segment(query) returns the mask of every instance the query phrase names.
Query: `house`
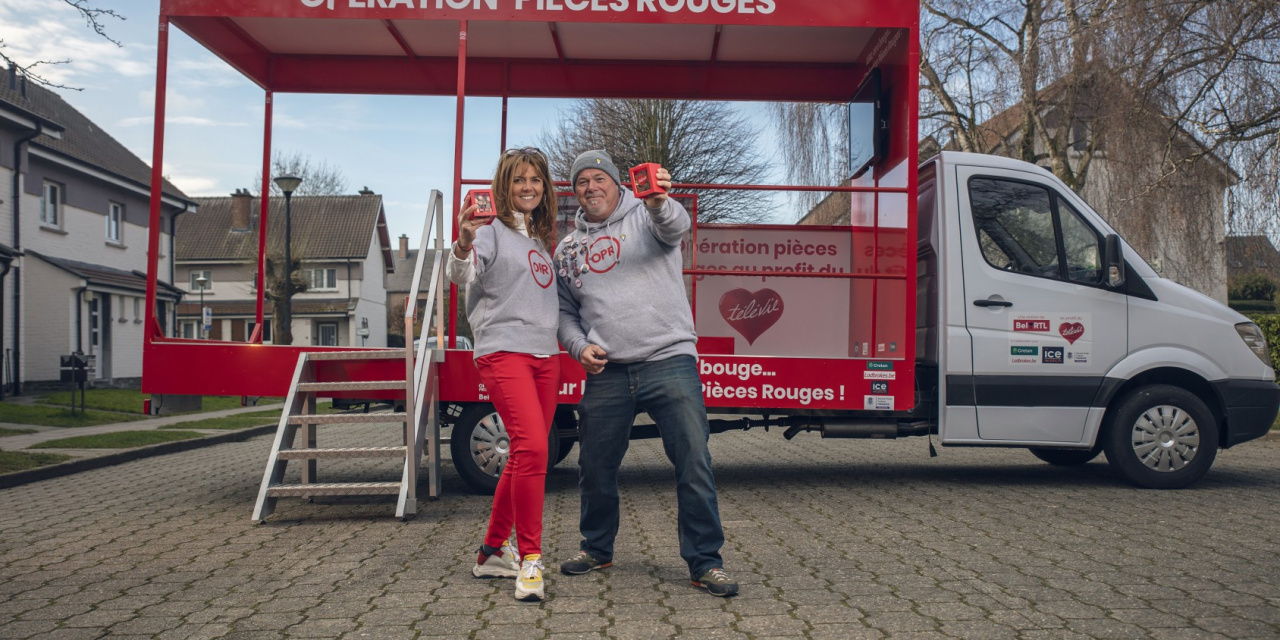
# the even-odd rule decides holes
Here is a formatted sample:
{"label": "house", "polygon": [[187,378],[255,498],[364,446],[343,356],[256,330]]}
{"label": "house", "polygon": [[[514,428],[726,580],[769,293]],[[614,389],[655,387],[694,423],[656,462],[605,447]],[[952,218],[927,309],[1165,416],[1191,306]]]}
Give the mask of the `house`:
{"label": "house", "polygon": [[1242,275],[1261,274],[1280,285],[1280,253],[1266,235],[1251,235],[1249,236],[1229,236],[1225,238],[1228,278],[1233,286]]}
{"label": "house", "polygon": [[[92,357],[92,380],[99,384],[134,385],[142,378],[142,340],[148,327],[144,319],[152,173],[148,165],[51,90],[30,82],[10,67],[0,80],[0,243],[0,271],[4,274],[0,284],[0,361],[5,393],[21,393],[32,388],[60,387],[60,356],[80,352]],[[174,308],[184,292],[172,286],[171,235],[173,220],[196,213],[195,202],[165,180],[158,214],[161,227],[156,313],[161,327],[170,331],[174,324]]]}
{"label": "house", "polygon": [[[295,294],[291,301],[293,344],[386,347],[387,299],[383,275],[395,268],[381,196],[366,189],[355,195],[329,196],[292,196],[289,208],[292,257],[301,256],[301,269],[307,281],[307,291]],[[202,214],[180,219],[175,236],[176,271],[189,297],[178,307],[179,337],[246,342],[255,330],[257,295],[256,285],[261,199],[241,189],[230,196],[195,198]],[[286,210],[284,197],[269,198],[267,252],[269,257],[283,254]],[[274,302],[264,299],[263,343],[273,343],[272,317]],[[209,335],[201,336],[201,307],[211,310]]]}
{"label": "house", "polygon": [[[387,333],[391,336],[389,346],[404,346],[404,322],[405,304],[410,292],[419,250],[409,248],[409,237],[402,234],[398,239],[398,247],[394,255],[395,269],[383,276],[387,295]],[[429,273],[423,272],[418,297],[419,304],[416,318],[419,331],[424,321],[429,326],[434,322],[434,318],[424,318],[428,304]],[[428,251],[424,268],[429,270],[436,250],[432,249]]]}

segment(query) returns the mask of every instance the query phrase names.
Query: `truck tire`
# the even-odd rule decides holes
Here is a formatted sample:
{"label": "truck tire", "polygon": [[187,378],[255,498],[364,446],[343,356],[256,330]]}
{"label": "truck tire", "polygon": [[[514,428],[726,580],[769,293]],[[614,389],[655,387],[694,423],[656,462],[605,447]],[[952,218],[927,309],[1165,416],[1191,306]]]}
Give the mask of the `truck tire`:
{"label": "truck tire", "polygon": [[1213,464],[1218,447],[1219,427],[1216,419],[1202,400],[1184,388],[1158,384],[1139,388],[1127,394],[1114,405],[1103,436],[1106,456],[1114,471],[1122,478],[1140,487],[1155,489],[1174,489],[1186,487],[1201,478]]}
{"label": "truck tire", "polygon": [[[496,489],[499,478],[509,459],[509,438],[501,419],[493,405],[488,403],[470,405],[462,412],[454,423],[450,441],[451,458],[459,475],[468,486],[478,493],[493,494]],[[558,459],[559,437],[553,428],[548,439],[548,472]]]}
{"label": "truck tire", "polygon": [[[555,411],[554,419],[555,423],[554,429],[558,431],[569,430],[576,435],[578,428],[576,412],[571,408],[562,406]],[[561,437],[559,441],[558,450],[554,458],[553,466],[557,465],[569,455],[577,441],[577,436],[571,437]]]}
{"label": "truck tire", "polygon": [[563,438],[559,440],[558,452],[552,466],[556,465],[563,461],[571,452],[577,440],[576,438]]}
{"label": "truck tire", "polygon": [[1054,466],[1077,466],[1085,464],[1091,461],[1101,453],[1101,448],[1087,449],[1064,449],[1042,448],[1031,448],[1030,452],[1037,458]]}

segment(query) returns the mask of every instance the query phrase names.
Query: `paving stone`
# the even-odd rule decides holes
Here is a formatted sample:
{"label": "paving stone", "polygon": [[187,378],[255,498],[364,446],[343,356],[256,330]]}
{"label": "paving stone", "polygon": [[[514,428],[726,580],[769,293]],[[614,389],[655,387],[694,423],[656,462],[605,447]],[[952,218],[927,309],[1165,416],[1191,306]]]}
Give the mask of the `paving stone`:
{"label": "paving stone", "polygon": [[[789,442],[759,431],[719,435],[712,439],[726,538],[725,566],[743,587],[739,597],[718,600],[691,586],[679,555],[670,467],[657,441],[634,441],[621,473],[623,518],[616,549],[617,567],[575,578],[554,573],[555,560],[578,549],[576,475],[570,464],[549,474],[543,550],[552,563],[545,603],[514,602],[510,580],[475,580],[469,573],[491,500],[468,492],[446,463],[443,496],[420,504],[418,517],[404,524],[392,518],[390,501],[281,500],[276,514],[263,526],[248,519],[270,438],[258,438],[123,464],[0,491],[0,638],[283,638],[687,638],[1018,638],[1022,640],[1093,638],[1275,638],[1280,630],[1280,544],[1260,532],[1280,530],[1273,497],[1280,486],[1280,438],[1234,447],[1194,489],[1170,492],[1137,491],[1111,480],[1102,461],[1079,469],[1054,469],[1017,450],[943,449],[940,458],[926,458],[918,440],[875,442],[798,438]],[[325,467],[325,478],[356,473],[363,461]],[[369,434],[345,429],[333,440],[368,445]],[[55,512],[44,507],[73,492],[78,500]]]}
{"label": "paving stone", "polygon": [[131,620],[112,625],[108,630],[111,635],[155,635],[181,625],[180,620],[172,617],[138,617]]}
{"label": "paving stone", "polygon": [[284,633],[289,637],[302,638],[335,638],[354,629],[358,624],[353,620],[331,619],[321,619],[319,620],[308,620],[287,628]]}

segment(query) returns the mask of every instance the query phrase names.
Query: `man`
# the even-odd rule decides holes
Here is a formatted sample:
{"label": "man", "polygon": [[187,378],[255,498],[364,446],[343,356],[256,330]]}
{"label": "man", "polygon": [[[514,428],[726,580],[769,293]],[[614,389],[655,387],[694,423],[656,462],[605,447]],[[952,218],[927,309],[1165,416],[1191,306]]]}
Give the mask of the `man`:
{"label": "man", "polygon": [[[696,362],[696,335],[682,275],[681,239],[691,227],[691,217],[681,205],[660,192],[641,200],[620,186],[619,171],[605,151],[595,150],[578,155],[571,168],[571,183],[580,204],[573,231],[556,249],[560,304],[559,341],[588,373],[580,409],[580,552],[560,565],[562,574],[576,575],[610,567],[620,520],[617,478],[636,413],[647,412],[656,424],[677,479],[678,526],[681,554],[689,567],[692,584],[720,597],[736,595],[739,585],[725,573],[719,550],[724,541],[708,444],[709,429]],[[672,178],[665,168],[657,169],[657,185],[669,190]]]}

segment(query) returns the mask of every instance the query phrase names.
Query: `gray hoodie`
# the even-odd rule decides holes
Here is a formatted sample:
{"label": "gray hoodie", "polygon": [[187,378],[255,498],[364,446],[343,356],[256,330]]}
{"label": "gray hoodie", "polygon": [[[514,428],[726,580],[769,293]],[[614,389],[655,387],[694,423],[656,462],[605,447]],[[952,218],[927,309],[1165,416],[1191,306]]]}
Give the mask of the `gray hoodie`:
{"label": "gray hoodie", "polygon": [[[681,240],[691,227],[691,217],[679,203],[668,197],[660,211],[650,212],[632,192],[623,188],[617,209],[602,223],[589,223],[581,209],[576,213],[575,228],[556,248],[555,263],[559,279],[560,318],[558,335],[562,347],[577,360],[588,343],[602,347],[609,361],[624,363],[661,360],[680,355],[696,356],[696,334],[682,274]],[[575,273],[574,266],[586,267],[583,273]]]}
{"label": "gray hoodie", "polygon": [[467,283],[461,273],[450,273],[454,283],[466,284],[466,311],[475,339],[474,358],[501,351],[542,355],[559,352],[556,337],[556,293],[553,267],[540,243],[498,221],[477,229],[470,258],[474,267],[474,276]]}

